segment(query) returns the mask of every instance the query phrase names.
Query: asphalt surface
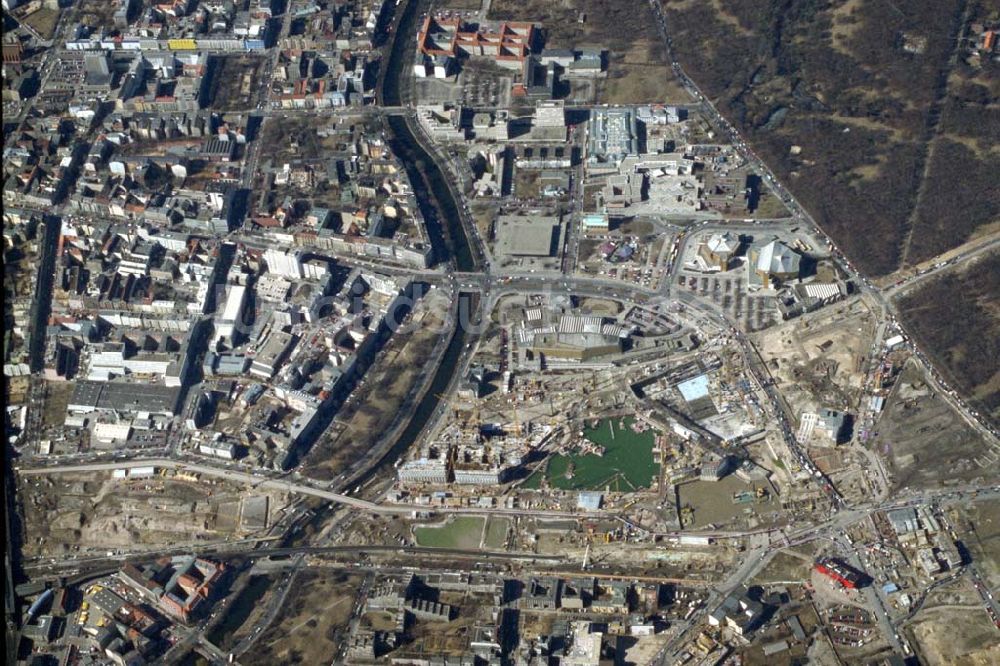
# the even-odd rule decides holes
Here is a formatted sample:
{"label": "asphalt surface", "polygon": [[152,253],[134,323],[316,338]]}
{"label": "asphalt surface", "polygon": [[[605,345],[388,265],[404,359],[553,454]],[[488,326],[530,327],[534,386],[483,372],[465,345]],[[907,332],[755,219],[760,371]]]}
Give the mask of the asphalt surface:
{"label": "asphalt surface", "polygon": [[[477,291],[483,295],[483,309],[489,309],[504,295],[552,292],[639,302],[672,297],[723,329],[735,329],[724,312],[682,290],[671,291],[678,261],[657,290],[609,279],[580,277],[560,272],[493,271],[490,267],[467,208],[452,182],[463,182],[448,156],[423,135],[410,104],[380,109],[379,113],[404,115],[417,140],[443,173],[457,177],[447,183],[466,234],[475,240],[473,254],[482,269],[475,272],[451,273],[395,268],[357,258],[345,258],[343,262],[411,276],[417,275],[433,283],[449,283],[457,291]],[[778,182],[764,163],[755,156],[740,136],[674,61],[673,71],[697,103],[687,106],[705,115],[726,134],[754,170],[763,175],[768,185],[792,212],[792,219],[784,223],[745,225],[746,229],[759,232],[799,225],[826,242],[833,255],[866,295],[881,306],[883,321],[893,313],[892,298],[931,276],[994,249],[1000,240],[975,248],[880,292],[857,272],[795,198]],[[98,471],[151,465],[164,468],[179,469],[280,491],[311,496],[356,509],[381,514],[409,514],[413,507],[379,504],[325,488],[308,479],[281,477],[266,472],[248,473],[226,466],[169,458],[64,464],[18,469],[21,475]],[[923,493],[865,507],[846,507],[831,484],[824,484],[838,512],[820,524],[779,534],[763,531],[774,537],[770,547],[750,551],[737,568],[721,582],[712,598],[713,604],[758,573],[781,548],[815,538],[828,538],[877,510],[920,503],[943,494]],[[805,469],[815,472],[816,478],[824,483],[792,434],[784,404],[749,342],[736,330],[736,336],[757,384],[764,388],[787,445]],[[448,508],[436,512],[567,517],[608,517],[606,512],[573,512],[502,509]],[[996,436],[947,386],[915,345],[913,351],[942,388],[947,400],[983,434]],[[263,548],[251,551],[255,557],[337,552],[335,548],[306,547],[294,548]],[[886,625],[888,614],[877,591],[868,601],[880,617],[884,632],[897,649],[903,647],[890,624]],[[249,187],[262,155],[257,141],[249,147],[243,185]],[[518,554],[435,550],[440,553],[499,560],[522,557]],[[968,569],[994,618],[1000,610],[974,568]],[[670,53],[670,39],[659,2],[650,0]],[[67,559],[50,568],[90,566],[81,560]],[[741,223],[708,224],[704,229],[741,229]],[[760,531],[712,534],[720,538],[760,535]],[[696,627],[701,615],[713,607],[711,602],[687,622],[687,628]],[[567,254],[576,255],[577,236],[567,236]],[[427,549],[385,547],[388,552],[427,552]],[[261,242],[238,233],[235,238],[252,246]],[[280,116],[285,113],[264,108],[257,115]],[[216,660],[222,657],[214,646],[202,645]],[[287,34],[290,12],[285,12],[281,35]],[[573,261],[563,264],[563,271],[571,271]],[[42,69],[44,81],[52,68]],[[467,363],[471,354],[463,357],[460,367]],[[667,650],[663,659],[677,655]],[[203,636],[192,639],[203,643]]]}

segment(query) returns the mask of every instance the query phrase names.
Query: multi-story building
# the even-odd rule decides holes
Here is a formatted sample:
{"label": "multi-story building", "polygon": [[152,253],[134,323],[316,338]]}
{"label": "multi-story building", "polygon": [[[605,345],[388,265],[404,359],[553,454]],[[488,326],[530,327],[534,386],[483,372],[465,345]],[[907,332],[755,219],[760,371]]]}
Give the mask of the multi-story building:
{"label": "multi-story building", "polygon": [[429,483],[442,484],[448,482],[448,468],[445,460],[437,459],[420,458],[400,465],[398,469],[398,476],[401,483]]}
{"label": "multi-story building", "polygon": [[814,564],[814,569],[819,573],[848,589],[856,589],[861,587],[865,578],[864,574],[856,570],[839,560],[829,558],[825,558],[818,561]]}

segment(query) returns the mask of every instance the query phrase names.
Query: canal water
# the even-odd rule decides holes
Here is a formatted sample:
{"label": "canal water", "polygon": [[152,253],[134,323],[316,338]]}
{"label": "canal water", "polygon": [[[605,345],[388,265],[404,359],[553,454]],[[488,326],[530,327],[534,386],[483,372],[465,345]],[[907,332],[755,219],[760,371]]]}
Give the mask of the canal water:
{"label": "canal water", "polygon": [[[389,116],[390,147],[403,162],[427,225],[429,236],[434,247],[437,261],[453,261],[459,271],[475,271],[477,267],[460,216],[458,207],[447,179],[437,164],[417,140],[403,116]],[[388,54],[381,98],[384,106],[399,106],[403,103],[401,91],[406,84],[409,70],[420,8],[424,3],[420,0],[403,0],[402,12],[397,21],[392,47]]]}
{"label": "canal water", "polygon": [[[388,122],[390,147],[405,166],[427,226],[429,238],[433,244],[437,261],[446,261],[459,271],[476,271],[477,267],[459,215],[459,209],[445,178],[435,162],[419,143],[402,116],[390,116]],[[373,478],[394,473],[392,465],[411,446],[439,406],[439,395],[446,392],[459,366],[462,353],[468,343],[469,333],[459,324],[455,329],[427,391],[414,409],[412,417],[392,447],[359,478],[353,482],[362,486]],[[405,0],[401,4],[402,14],[396,24],[393,46],[389,53],[381,102],[387,106],[400,106],[400,86],[404,84],[414,40],[407,37],[415,34],[422,0]],[[472,314],[478,307],[478,294],[460,294],[459,310]],[[326,521],[330,508],[316,512],[310,523],[317,529]],[[459,322],[468,320],[464,317],[458,317]]]}
{"label": "canal water", "polygon": [[[459,209],[445,178],[435,162],[419,143],[402,116],[390,116],[388,123],[391,133],[390,146],[405,165],[424,217],[438,260],[452,260],[459,271],[473,271],[477,269],[470,245],[460,218]],[[393,447],[358,483],[363,485],[374,475],[382,472],[410,447],[438,407],[439,395],[446,391],[458,367],[461,354],[467,343],[468,332],[457,325],[429,388],[415,409],[413,416]],[[397,106],[401,104],[400,90],[406,79],[413,43],[411,36],[415,34],[422,0],[404,0],[395,30],[395,37],[388,59],[381,101],[387,106]],[[473,313],[478,305],[478,296],[464,293],[459,300],[459,309]],[[459,317],[459,322],[465,321],[465,317]]]}

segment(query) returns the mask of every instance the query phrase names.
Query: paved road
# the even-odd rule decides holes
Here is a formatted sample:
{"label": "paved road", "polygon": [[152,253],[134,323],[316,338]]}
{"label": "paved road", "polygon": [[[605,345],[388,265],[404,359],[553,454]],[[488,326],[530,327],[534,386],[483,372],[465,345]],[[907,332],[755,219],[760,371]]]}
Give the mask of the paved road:
{"label": "paved road", "polygon": [[606,518],[614,515],[606,512],[568,511],[529,509],[458,507],[417,507],[410,505],[379,504],[316,487],[307,483],[268,477],[261,473],[253,474],[238,470],[164,458],[154,458],[100,463],[89,463],[20,469],[19,473],[25,476],[34,476],[67,473],[93,472],[153,466],[218,477],[236,483],[244,483],[254,487],[260,487],[283,492],[309,495],[375,514],[410,515],[417,509],[430,514],[459,514],[548,517],[555,518]]}
{"label": "paved road", "polygon": [[[883,321],[888,314],[893,312],[893,306],[887,295],[876,288],[867,277],[861,275],[795,196],[776,178],[770,168],[755,154],[739,131],[719,112],[710,99],[684,71],[673,55],[673,50],[667,22],[660,0],[650,0],[650,5],[658,23],[673,71],[683,87],[697,102],[698,110],[726,135],[737,151],[753,170],[762,175],[767,184],[792,213],[792,222],[809,226],[811,234],[824,240],[849,278],[881,308]],[[994,430],[982,421],[977,413],[956,396],[950,399],[952,405],[966,420],[977,424],[977,429],[995,444],[997,440]],[[934,367],[923,353],[914,346],[914,350],[920,360],[930,368]]]}
{"label": "paved road", "polygon": [[892,299],[915,286],[928,278],[943,273],[959,264],[964,263],[1000,248],[1000,237],[996,237],[963,252],[957,254],[947,260],[936,263],[931,268],[923,270],[914,275],[899,281],[881,292],[888,298]]}

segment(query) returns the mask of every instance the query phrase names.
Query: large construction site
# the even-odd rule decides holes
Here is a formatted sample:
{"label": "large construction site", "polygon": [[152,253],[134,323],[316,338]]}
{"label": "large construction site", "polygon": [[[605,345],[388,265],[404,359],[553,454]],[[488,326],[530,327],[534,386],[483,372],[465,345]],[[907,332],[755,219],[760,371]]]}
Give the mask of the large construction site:
{"label": "large construction site", "polygon": [[[927,201],[941,201],[940,160],[987,150],[964,134],[1000,48],[1000,15],[958,0],[883,3],[609,2],[605,0],[252,0],[187,3],[4,1],[4,212],[7,507],[7,664],[302,664],[429,666],[1000,664],[1000,516],[993,342],[995,239],[984,232],[945,254],[902,267],[943,229],[971,230],[994,194],[976,174],[962,173],[943,227],[928,234]],[[880,171],[870,124],[899,115],[895,133],[926,136],[895,152],[914,167]],[[798,70],[792,103],[776,106],[769,74]],[[848,97],[868,113],[828,115]],[[886,196],[834,196],[841,186]],[[809,212],[797,197],[824,203]]]}
{"label": "large construction site", "polygon": [[268,529],[288,505],[287,494],[254,487],[253,483],[240,484],[186,472],[157,468],[150,466],[111,471],[23,477],[19,492],[28,539],[24,545],[25,556],[36,558],[73,556],[82,558],[121,550],[158,552],[164,548],[179,549],[266,537]]}

